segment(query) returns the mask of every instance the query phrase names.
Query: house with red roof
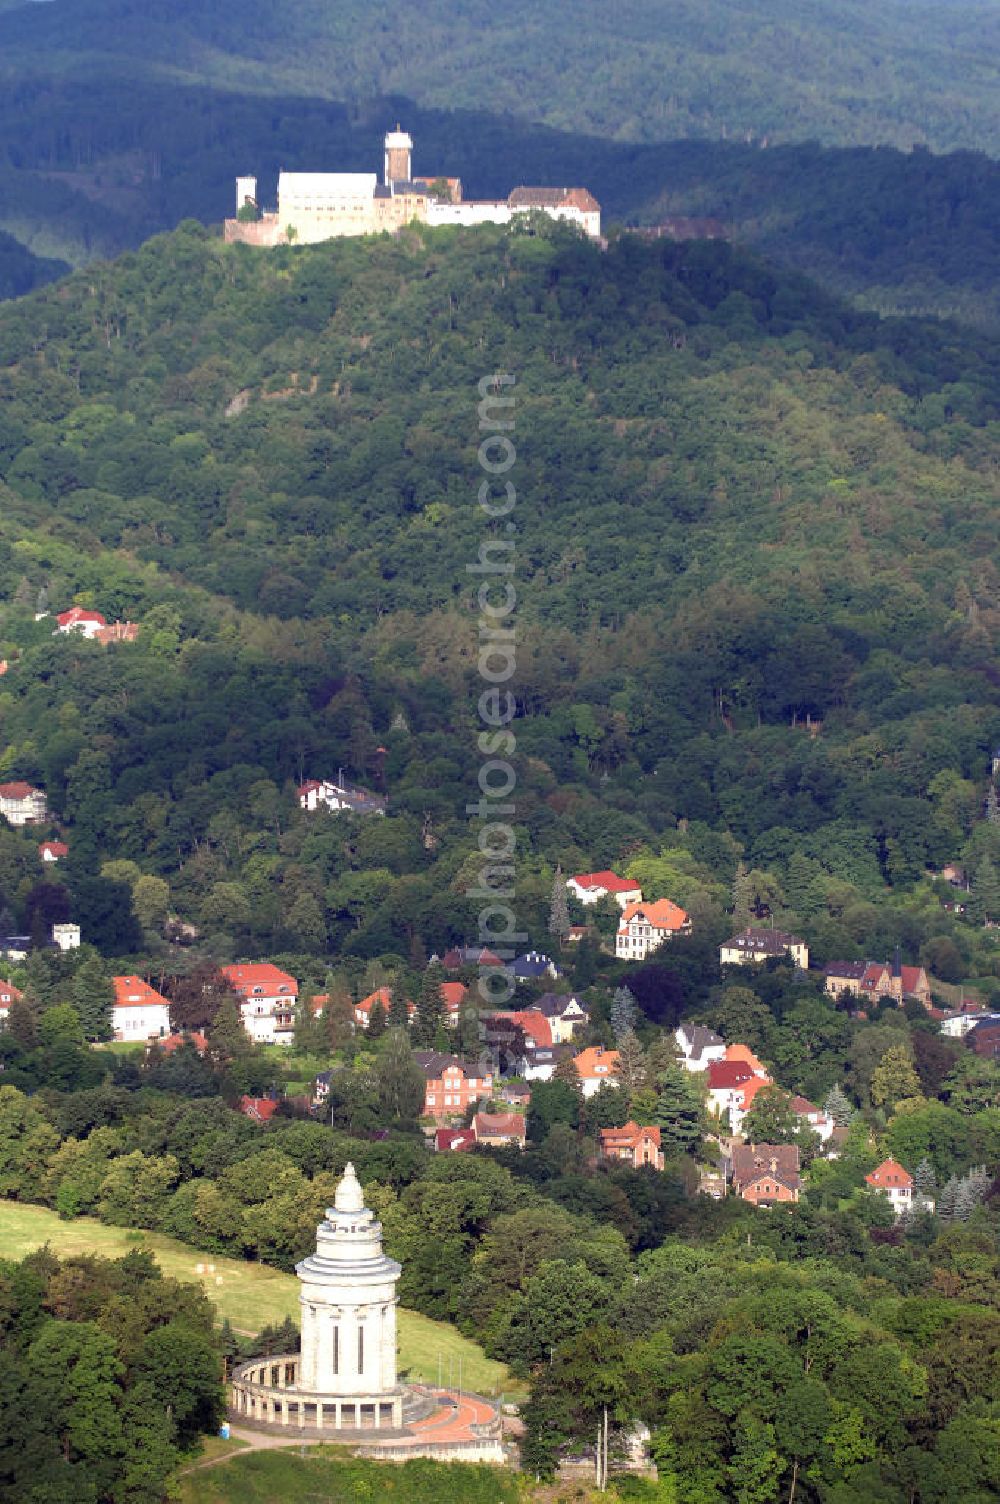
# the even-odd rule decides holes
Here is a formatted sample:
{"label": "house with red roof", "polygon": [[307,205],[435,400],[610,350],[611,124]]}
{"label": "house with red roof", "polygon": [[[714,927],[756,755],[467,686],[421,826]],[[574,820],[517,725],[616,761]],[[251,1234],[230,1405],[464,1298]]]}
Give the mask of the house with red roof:
{"label": "house with red roof", "polygon": [[742,1088],[755,1077],[748,1064],[737,1061],[718,1060],[708,1064],[707,1079],[708,1112],[721,1119],[728,1112],[731,1125],[734,1110],[741,1108],[743,1099]]}
{"label": "house with red roof", "polygon": [[573,1059],[580,1080],[582,1093],[585,1099],[595,1095],[606,1082],[616,1086],[620,1086],[620,1079],[617,1073],[619,1058],[619,1051],[598,1045],[580,1051]]}
{"label": "house with red roof", "polygon": [[661,1129],[655,1126],[642,1126],[631,1120],[619,1128],[602,1129],[599,1133],[599,1152],[602,1159],[629,1164],[632,1168],[639,1169],[647,1166],[660,1170],[664,1168],[664,1156],[661,1146]]}
{"label": "house with red roof", "polygon": [[640,902],[642,898],[641,886],[633,879],[623,878],[608,869],[597,872],[578,874],[567,880],[566,887],[585,906],[589,906],[608,896],[613,896],[623,910],[628,904]]}
{"label": "house with red roof", "polygon": [[117,1041],[163,1039],[171,1033],[169,1001],[142,978],[135,975],[113,976],[114,1000],[112,1012],[113,1037]]}
{"label": "house with red roof", "polygon": [[47,815],[46,793],[24,781],[13,781],[0,784],[0,813],[10,825],[18,827],[46,819]]}
{"label": "house with red roof", "polygon": [[520,1149],[524,1148],[526,1140],[526,1120],[524,1114],[517,1112],[493,1113],[477,1112],[472,1119],[472,1128],[477,1144],[495,1147],[515,1146]]}
{"label": "house with red roof", "polygon": [[893,999],[901,1006],[907,998],[916,998],[926,1009],[931,1007],[931,991],[928,975],[923,967],[903,965],[898,957],[892,962],[857,961],[853,962],[836,961],[828,963],[824,969],[824,989],[828,996],[837,997],[845,993],[857,998],[879,1000],[888,997]]}
{"label": "house with red roof", "polygon": [[137,623],[125,621],[118,621],[99,628],[93,635],[95,640],[105,646],[120,642],[135,642],[138,638],[140,629]]}
{"label": "house with red roof", "polygon": [[759,1206],[798,1202],[800,1189],[799,1150],[797,1145],[777,1145],[762,1143],[734,1147],[732,1155],[732,1178],[734,1191],[743,1199]]}
{"label": "house with red roof", "polygon": [[247,1095],[242,1095],[240,1101],[240,1112],[253,1121],[263,1124],[269,1123],[277,1111],[279,1104],[277,1099],[266,1097],[255,1097]]}
{"label": "house with red roof", "polygon": [[764,1078],[754,1075],[734,1089],[733,1100],[729,1108],[730,1126],[733,1135],[742,1133],[744,1119],[751,1108],[756,1097],[761,1090],[773,1084],[769,1078]]}
{"label": "house with red roof", "polygon": [[23,994],[12,983],[7,980],[0,978],[0,1025],[6,1025],[9,1017],[10,1008],[13,1002],[22,1000]]}
{"label": "house with red roof", "polygon": [[444,1022],[449,1027],[455,1027],[459,1022],[462,1008],[468,994],[468,987],[460,981],[446,981],[441,984],[440,990],[444,1006]]}
{"label": "house with red roof", "polygon": [[197,1030],[171,1033],[165,1037],[149,1041],[147,1051],[154,1046],[166,1055],[171,1055],[184,1046],[192,1046],[199,1056],[203,1056],[208,1048],[208,1041],[206,1035]]}
{"label": "house with red roof", "polygon": [[469,1152],[476,1147],[476,1137],[471,1128],[462,1129],[437,1128],[434,1135],[434,1147],[437,1152]]}
{"label": "house with red roof", "polygon": [[616,955],[620,960],[640,961],[678,934],[691,933],[691,921],[686,912],[671,900],[665,899],[654,902],[631,902],[624,908],[616,939]]}
{"label": "house with red roof", "polygon": [[54,863],[68,856],[69,850],[67,843],[57,840],[41,842],[38,848],[39,856],[43,863],[49,864]]}
{"label": "house with red roof", "polygon": [[298,786],[297,793],[300,806],[303,810],[311,812],[323,807],[335,813],[346,812],[361,815],[385,815],[388,801],[386,797],[363,788],[346,784],[340,781],[310,779]]}
{"label": "house with red roof", "polygon": [[897,1216],[910,1208],[913,1196],[913,1180],[905,1168],[892,1158],[887,1158],[865,1177],[866,1184],[873,1190],[887,1197]]}
{"label": "house with red roof", "polygon": [[822,1142],[827,1142],[832,1134],[836,1124],[821,1108],[799,1094],[793,1094],[788,1102],[792,1112],[806,1123],[812,1131],[816,1133]]}
{"label": "house with red roof", "polygon": [[512,1022],[521,1028],[526,1038],[532,1040],[536,1046],[550,1046],[554,1041],[550,1022],[540,1010],[533,1008],[514,1012],[509,1015]]}
{"label": "house with red roof", "polygon": [[244,1028],[255,1042],[292,1044],[295,1011],[298,995],[298,982],[271,963],[240,963],[221,967],[221,971],[238,1000]]}
{"label": "house with red roof", "polygon": [[106,618],[99,612],[88,610],[77,605],[57,615],[57,632],[65,634],[74,633],[92,639],[96,637],[98,632],[107,626]]}
{"label": "house with red roof", "polygon": [[414,1058],[424,1073],[425,1081],[424,1115],[443,1123],[454,1117],[461,1117],[469,1105],[491,1097],[493,1093],[494,1079],[490,1066],[435,1051],[415,1051]]}

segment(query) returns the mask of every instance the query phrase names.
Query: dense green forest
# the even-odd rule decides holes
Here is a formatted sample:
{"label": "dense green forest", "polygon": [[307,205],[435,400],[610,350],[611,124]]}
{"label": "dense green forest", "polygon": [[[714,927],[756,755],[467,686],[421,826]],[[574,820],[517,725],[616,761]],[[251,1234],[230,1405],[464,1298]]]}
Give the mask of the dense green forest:
{"label": "dense green forest", "polygon": [[429,107],[480,107],[488,99],[490,111],[623,140],[659,140],[690,136],[819,140],[842,144],[925,142],[935,148],[976,147],[995,152],[1000,142],[993,60],[1000,49],[997,8],[987,0],[908,4],[900,0],[819,0],[805,9],[790,0],[714,0],[710,6],[661,0],[625,0],[610,10],[589,0],[541,7],[519,0],[499,14],[482,0],[457,6],[453,0],[436,0],[415,10],[398,2],[377,5],[218,0],[209,7],[182,0],[59,0],[0,11],[0,51],[12,73],[89,73],[102,66],[131,81],[136,72],[269,94],[290,92],[361,101],[387,92],[404,94]]}
{"label": "dense green forest", "polygon": [[[224,247],[195,225],[0,311],[0,652],[11,663],[0,690],[0,771],[41,783],[72,850],[37,900],[37,834],[6,833],[5,904],[26,927],[38,905],[71,905],[105,954],[162,953],[165,913],[176,913],[222,950],[412,957],[465,938],[477,909],[462,896],[475,843],[462,811],[475,787],[476,628],[468,568],[488,534],[475,504],[478,380],[496,368],[517,373],[519,646],[516,691],[522,845],[519,894],[534,940],[543,941],[552,873],[650,858],[649,890],[699,909],[707,936],[722,925],[738,856],[769,877],[772,911],[804,927],[819,959],[952,939],[952,977],[989,975],[1000,827],[984,818],[989,753],[1000,735],[996,674],[996,350],[985,337],[863,314],[724,246],[615,243],[606,254],[546,221],[518,233],[444,231],[265,253]],[[299,812],[292,784],[342,768],[389,791],[390,818],[372,822]],[[140,641],[112,646],[54,637],[51,616],[75,600],[141,623]],[[960,858],[981,888],[965,915],[946,908],[926,872]],[[99,876],[167,884],[139,930]]]}
{"label": "dense green forest", "polygon": [[[1000,322],[1000,271],[994,226],[1000,217],[1000,167],[987,157],[962,151],[944,157],[884,148],[843,149],[801,144],[769,148],[719,140],[627,145],[489,113],[426,110],[403,98],[350,107],[317,98],[275,96],[262,103],[254,94],[164,82],[99,74],[84,81],[20,75],[0,99],[0,227],[41,258],[59,258],[77,265],[116,254],[192,215],[211,224],[232,211],[234,173],[248,169],[258,174],[266,202],[272,200],[279,168],[371,170],[381,162],[381,133],[398,118],[414,133],[418,166],[460,174],[468,196],[505,196],[518,182],[586,183],[603,204],[605,224],[651,224],[676,215],[714,218],[723,232],[884,311],[943,314],[994,327]],[[26,291],[23,275],[11,285],[0,276],[0,294]],[[49,280],[48,267],[36,267],[36,281]]]}

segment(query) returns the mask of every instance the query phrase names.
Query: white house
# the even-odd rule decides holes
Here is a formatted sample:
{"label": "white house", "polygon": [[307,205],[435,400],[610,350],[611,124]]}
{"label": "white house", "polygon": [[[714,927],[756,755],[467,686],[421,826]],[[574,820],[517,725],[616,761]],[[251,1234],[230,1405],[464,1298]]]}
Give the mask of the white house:
{"label": "white house", "polygon": [[79,925],[71,922],[53,924],[51,932],[53,944],[63,951],[67,951],[79,948],[81,941],[81,931]]}
{"label": "white house", "polygon": [[884,1161],[865,1177],[867,1185],[874,1190],[886,1196],[898,1217],[911,1208],[913,1197],[913,1179],[899,1163],[890,1158]]}
{"label": "white house", "polygon": [[980,1023],[986,1021],[995,1022],[1000,1021],[1000,1014],[986,1011],[978,1004],[968,1005],[945,1016],[940,1025],[940,1032],[948,1037],[963,1038]]}
{"label": "white house", "polygon": [[13,826],[24,826],[25,824],[45,820],[47,813],[46,794],[23,780],[0,784],[0,814]]}
{"label": "white house", "polygon": [[614,899],[623,910],[628,904],[642,901],[641,886],[632,879],[622,878],[609,870],[603,871],[575,875],[567,881],[566,886],[584,906],[591,906],[610,894]]}
{"label": "white house", "polygon": [[833,1119],[827,1116],[825,1112],[807,1099],[797,1094],[792,1096],[789,1104],[793,1112],[799,1117],[808,1123],[809,1127],[815,1132],[823,1143],[827,1142],[831,1136],[836,1125]]}
{"label": "white house", "polygon": [[298,992],[297,981],[270,963],[247,963],[222,966],[222,973],[239,1001],[241,1017],[247,1033],[255,1042],[292,1044]]}
{"label": "white house", "polygon": [[100,631],[107,626],[106,618],[100,613],[76,606],[56,616],[57,632],[65,634],[70,633],[81,635],[89,639],[96,638]]}
{"label": "white house", "polygon": [[48,864],[56,863],[68,855],[69,849],[65,842],[57,840],[41,842],[38,848],[39,856],[42,862]]}
{"label": "white house", "polygon": [[722,1038],[705,1026],[689,1024],[678,1025],[674,1036],[682,1056],[682,1064],[691,1072],[703,1071],[713,1062],[722,1060],[726,1053],[726,1045]]}
{"label": "white house", "polygon": [[297,791],[300,807],[311,812],[323,806],[335,812],[347,811],[351,813],[367,815],[386,815],[387,798],[362,788],[328,780],[308,780],[299,786]]}
{"label": "white house", "polygon": [[137,975],[114,976],[113,1034],[117,1041],[140,1040],[167,1036],[171,1031],[168,1000]]}
{"label": "white house", "polygon": [[582,1094],[586,1099],[596,1094],[606,1082],[619,1087],[621,1082],[617,1072],[620,1053],[616,1050],[609,1050],[601,1046],[593,1046],[582,1051],[573,1058],[580,1081]]}
{"label": "white house", "polygon": [[804,970],[808,968],[809,956],[807,944],[797,937],[773,928],[757,928],[751,926],[727,941],[720,948],[720,964],[741,966],[761,963],[769,959],[790,956],[796,966]]}
{"label": "white house", "polygon": [[624,909],[616,938],[616,956],[620,959],[640,961],[675,935],[691,932],[691,920],[685,911],[667,898],[654,902],[637,902],[628,904]]}

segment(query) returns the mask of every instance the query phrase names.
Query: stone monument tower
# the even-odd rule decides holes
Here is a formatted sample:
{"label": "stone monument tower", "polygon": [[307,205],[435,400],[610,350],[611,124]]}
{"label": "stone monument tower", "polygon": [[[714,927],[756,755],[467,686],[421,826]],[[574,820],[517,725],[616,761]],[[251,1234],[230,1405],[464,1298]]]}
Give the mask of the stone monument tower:
{"label": "stone monument tower", "polygon": [[388,132],[384,138],[385,158],[385,186],[390,186],[395,182],[411,182],[413,142],[411,136],[397,125],[395,131]]}
{"label": "stone monument tower", "polygon": [[[300,1282],[301,1350],[296,1389],[378,1408],[379,1424],[401,1424],[403,1395],[396,1376],[396,1287],[402,1268],[382,1252],[381,1227],[364,1203],[363,1191],[349,1162],[335,1193],[335,1202],[318,1228],[316,1252],[295,1266]],[[392,1404],[391,1422],[385,1407]]]}

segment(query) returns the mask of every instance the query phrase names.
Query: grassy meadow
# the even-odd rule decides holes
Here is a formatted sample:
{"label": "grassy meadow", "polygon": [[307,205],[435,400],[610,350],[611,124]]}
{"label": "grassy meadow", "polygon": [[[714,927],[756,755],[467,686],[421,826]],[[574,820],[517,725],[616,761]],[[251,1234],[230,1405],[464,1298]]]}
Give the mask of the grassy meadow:
{"label": "grassy meadow", "polygon": [[[228,1317],[236,1330],[255,1334],[261,1327],[280,1323],[287,1315],[298,1321],[298,1279],[259,1263],[201,1253],[170,1237],[153,1232],[107,1226],[89,1217],[63,1221],[50,1209],[0,1199],[0,1258],[17,1259],[47,1243],[61,1258],[85,1252],[114,1259],[137,1247],[153,1252],[165,1275],[201,1285],[216,1308],[220,1319]],[[482,1350],[451,1326],[407,1310],[400,1310],[398,1328],[399,1366],[415,1379],[438,1382],[439,1370],[444,1382],[458,1382],[460,1361],[463,1386],[486,1394],[514,1391],[505,1366],[486,1357]]]}

